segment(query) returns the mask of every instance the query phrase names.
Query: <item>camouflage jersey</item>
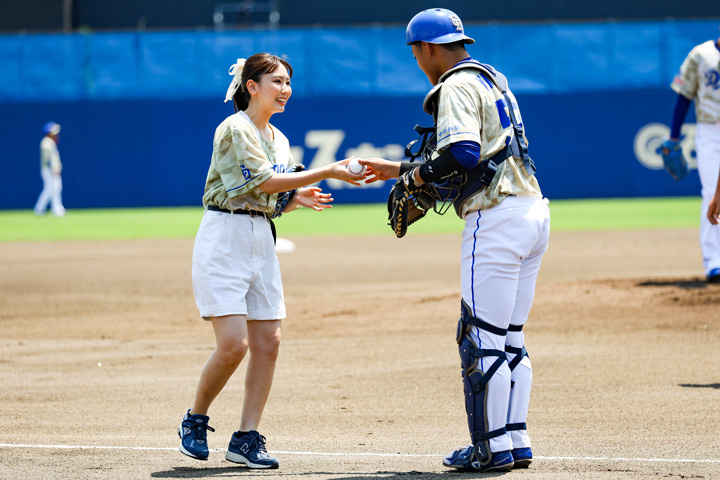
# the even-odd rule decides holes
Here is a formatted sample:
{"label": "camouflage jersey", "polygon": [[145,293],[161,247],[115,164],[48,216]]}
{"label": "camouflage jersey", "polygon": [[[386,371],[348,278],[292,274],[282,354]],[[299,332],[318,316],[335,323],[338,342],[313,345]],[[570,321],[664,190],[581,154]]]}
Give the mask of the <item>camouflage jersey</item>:
{"label": "camouflage jersey", "polygon": [[284,173],[295,165],[291,155],[288,139],[276,128],[270,124],[275,139],[270,143],[262,138],[258,130],[247,115],[241,111],[227,118],[217,127],[214,137],[211,164],[208,172],[203,199],[204,206],[212,205],[232,210],[240,209],[261,211],[269,214],[273,213],[278,194],[268,194],[258,186],[277,173]]}
{"label": "camouflage jersey", "polygon": [[671,84],[671,88],[677,93],[691,100],[695,100],[696,117],[698,123],[720,123],[720,52],[715,41],[707,41],[693,48],[685,59]]}
{"label": "camouflage jersey", "polygon": [[[437,121],[437,155],[454,143],[462,141],[471,141],[481,145],[480,159],[490,157],[509,144],[514,134],[502,93],[476,69],[469,67],[454,72],[444,79],[440,92]],[[460,213],[463,218],[470,212],[490,208],[499,204],[510,195],[542,197],[542,193],[535,177],[526,173],[522,159],[511,157],[501,163],[490,185],[484,188],[465,201]],[[508,90],[508,94],[512,101],[518,123],[522,121],[514,96]]]}
{"label": "camouflage jersey", "polygon": [[50,136],[44,136],[40,144],[40,157],[41,169],[48,168],[55,174],[60,174],[62,170],[62,164],[60,160],[60,157],[56,142]]}

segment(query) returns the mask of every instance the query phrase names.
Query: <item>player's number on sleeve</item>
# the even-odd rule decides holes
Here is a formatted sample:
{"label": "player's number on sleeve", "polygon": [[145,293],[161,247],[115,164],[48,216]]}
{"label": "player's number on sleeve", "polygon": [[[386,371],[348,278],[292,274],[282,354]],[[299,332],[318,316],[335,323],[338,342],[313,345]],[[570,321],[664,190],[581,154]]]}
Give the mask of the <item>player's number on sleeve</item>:
{"label": "player's number on sleeve", "polygon": [[244,163],[243,165],[240,165],[241,169],[241,171],[245,179],[248,180],[251,178],[251,174],[249,169],[245,167]]}

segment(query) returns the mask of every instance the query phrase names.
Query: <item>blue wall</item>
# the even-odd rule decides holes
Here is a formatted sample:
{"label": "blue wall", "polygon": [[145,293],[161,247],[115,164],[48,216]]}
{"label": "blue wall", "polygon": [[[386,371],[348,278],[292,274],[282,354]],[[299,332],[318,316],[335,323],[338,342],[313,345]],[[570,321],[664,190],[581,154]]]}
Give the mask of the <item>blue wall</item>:
{"label": "blue wall", "polygon": [[[59,148],[65,166],[63,195],[67,208],[199,205],[212,147],[214,127],[233,110],[222,102],[229,79],[226,69],[236,58],[259,50],[288,54],[294,66],[293,95],[286,112],[271,119],[290,139],[297,157],[310,167],[352,155],[401,159],[404,145],[415,138],[412,126],[432,121],[421,109],[422,98],[430,86],[403,42],[403,29],[382,27],[373,29],[323,29],[233,33],[174,33],[0,36],[0,209],[31,209],[41,188],[38,152],[41,126],[50,119],[64,125]],[[469,49],[472,54],[505,72],[518,98],[542,188],[549,198],[583,198],[639,196],[698,195],[697,174],[677,184],[662,170],[655,151],[665,127],[671,116],[676,95],[667,86],[691,46],[717,35],[717,21],[669,22],[474,26],[467,31],[479,41]],[[332,183],[321,185],[332,190],[338,202],[385,202],[390,185],[359,188]],[[685,154],[693,161],[692,140],[688,134]],[[694,116],[689,115],[685,133],[691,132]]]}
{"label": "blue wall", "polygon": [[[35,128],[49,114],[64,126],[59,147],[64,164],[64,201],[68,208],[89,207],[199,205],[212,149],[214,127],[233,110],[221,101],[197,100],[138,100],[134,101],[87,101],[51,104],[11,104],[2,106],[2,116],[14,119],[1,131],[5,146],[0,167],[0,207],[6,209],[31,208],[41,188],[38,166],[39,135]],[[580,198],[697,195],[700,187],[696,173],[681,182],[674,182],[661,168],[657,154],[651,169],[639,162],[634,151],[635,137],[644,126],[670,117],[675,96],[669,91],[594,92],[539,95],[517,95],[530,143],[530,152],[538,167],[537,176],[548,198]],[[311,167],[352,155],[402,159],[403,147],[417,136],[411,128],[417,123],[428,126],[432,119],[421,110],[422,97],[363,98],[325,97],[312,99],[291,99],[285,113],[274,116],[272,122],[288,136],[298,158]],[[328,185],[324,181],[321,186],[332,191],[337,202],[385,202],[390,185],[360,188],[341,183]],[[661,139],[657,135],[644,146],[646,156],[652,156]]]}
{"label": "blue wall", "polygon": [[[286,55],[295,69],[293,81],[295,97],[338,96],[394,96],[423,95],[430,89],[425,75],[419,70],[405,41],[404,27],[380,27],[374,28],[347,27],[343,28],[287,29],[274,32],[237,31],[224,33],[206,32],[166,32],[39,35],[0,35],[0,102],[18,102],[54,100],[67,101],[94,99],[223,98],[230,79],[227,72],[236,59],[260,51]],[[505,73],[511,81],[515,92],[554,93],[608,89],[665,88],[682,61],[694,45],[717,36],[719,20],[639,22],[581,24],[481,25],[467,26],[467,33],[478,41],[468,48],[471,54]]]}

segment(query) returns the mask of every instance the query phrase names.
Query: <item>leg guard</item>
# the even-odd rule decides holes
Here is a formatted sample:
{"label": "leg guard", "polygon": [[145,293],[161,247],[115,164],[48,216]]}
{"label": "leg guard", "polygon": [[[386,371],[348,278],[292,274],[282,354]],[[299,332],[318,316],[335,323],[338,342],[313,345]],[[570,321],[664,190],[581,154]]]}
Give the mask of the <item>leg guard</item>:
{"label": "leg guard", "polygon": [[[502,336],[506,335],[506,331],[472,316],[469,308],[463,300],[461,317],[458,324],[457,337],[462,367],[466,409],[475,457],[481,468],[489,464],[492,459],[489,446],[490,439],[506,434],[506,427],[489,431],[486,409],[487,395],[487,384],[493,375],[506,361],[506,353],[500,350],[490,349],[481,349],[471,334],[472,326]],[[481,360],[486,357],[497,359],[483,372]]]}

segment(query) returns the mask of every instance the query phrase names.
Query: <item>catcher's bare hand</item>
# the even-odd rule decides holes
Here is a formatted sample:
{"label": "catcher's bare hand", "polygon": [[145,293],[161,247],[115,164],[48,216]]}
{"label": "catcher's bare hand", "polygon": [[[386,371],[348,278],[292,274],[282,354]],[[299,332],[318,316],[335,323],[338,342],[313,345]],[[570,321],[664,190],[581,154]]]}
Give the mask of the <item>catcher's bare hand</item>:
{"label": "catcher's bare hand", "polygon": [[707,213],[707,217],[711,224],[716,225],[720,222],[720,195],[716,194],[711,201],[709,205]]}
{"label": "catcher's bare hand", "polygon": [[357,186],[361,185],[359,182],[364,180],[370,174],[367,172],[360,174],[353,174],[348,171],[346,166],[353,157],[352,157],[336,162],[328,166],[328,177],[344,181]]}
{"label": "catcher's bare hand", "polygon": [[295,200],[298,205],[310,208],[320,212],[326,208],[332,208],[332,205],[329,205],[333,200],[330,193],[322,193],[321,189],[317,187],[303,187],[305,188],[298,189],[295,196]]}
{"label": "catcher's bare hand", "polygon": [[359,159],[359,163],[366,166],[368,170],[368,176],[365,181],[365,183],[373,183],[377,181],[385,181],[389,179],[399,177],[400,171],[400,162],[394,162],[380,158],[369,158],[367,159]]}

